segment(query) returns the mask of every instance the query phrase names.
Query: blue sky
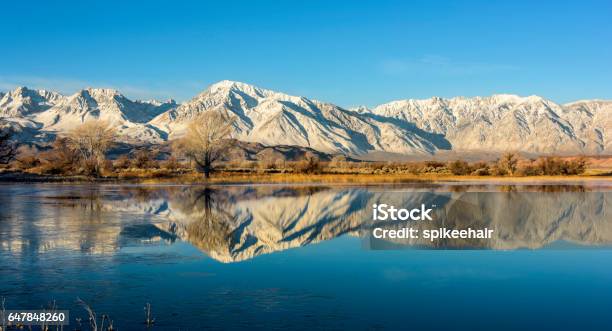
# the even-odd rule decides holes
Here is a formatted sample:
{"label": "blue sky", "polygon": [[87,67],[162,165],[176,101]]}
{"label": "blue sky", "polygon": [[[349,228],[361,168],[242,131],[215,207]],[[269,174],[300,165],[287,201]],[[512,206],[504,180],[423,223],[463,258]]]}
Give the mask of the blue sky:
{"label": "blue sky", "polygon": [[21,85],[53,89],[68,93],[85,86],[118,88],[129,97],[187,100],[216,81],[229,79],[348,106],[363,104],[371,106],[396,99],[485,95],[496,93],[538,94],[559,102],[590,98],[612,99],[612,1],[249,1],[228,1],[150,1],[124,3],[120,1],[22,1],[3,2],[1,6],[0,90],[6,90]]}

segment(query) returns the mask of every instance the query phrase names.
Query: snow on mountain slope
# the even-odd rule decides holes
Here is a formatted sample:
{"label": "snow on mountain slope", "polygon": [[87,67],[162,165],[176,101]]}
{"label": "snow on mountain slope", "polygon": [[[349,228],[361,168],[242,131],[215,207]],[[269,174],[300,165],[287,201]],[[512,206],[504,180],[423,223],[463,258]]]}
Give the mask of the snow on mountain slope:
{"label": "snow on mountain slope", "polygon": [[15,132],[17,139],[24,141],[41,140],[48,140],[47,136],[39,131],[43,126],[31,119],[32,117],[49,109],[56,104],[62,101],[65,97],[61,94],[44,90],[33,90],[26,87],[19,87],[6,93],[0,93],[0,123],[3,127],[8,126]]}
{"label": "snow on mountain slope", "polygon": [[127,121],[135,123],[145,123],[164,111],[168,110],[173,104],[165,104],[157,105],[146,102],[129,100],[114,89],[95,89],[89,88],[80,91],[71,96],[66,98],[38,117],[47,125],[56,125],[63,122],[69,123],[72,121],[82,122],[90,118],[94,118],[108,121],[114,123],[126,122]]}
{"label": "snow on mountain slope", "polygon": [[375,107],[372,112],[381,116],[390,117],[415,124],[418,128],[430,132],[442,134],[451,144],[454,151],[498,151],[515,150],[536,153],[593,153],[610,152],[609,146],[605,145],[605,128],[609,127],[610,107],[596,107],[591,104],[585,107],[598,110],[594,113],[602,119],[597,125],[588,113],[580,110],[580,106],[563,106],[537,96],[521,97],[514,95],[494,95],[490,97],[463,98],[459,97],[450,99],[434,98],[423,100],[404,100],[392,102]]}
{"label": "snow on mountain slope", "polygon": [[423,100],[412,99],[395,101],[372,108],[362,106],[348,110],[332,104],[277,92],[234,81],[222,81],[212,85],[189,101],[179,106],[174,102],[132,101],[115,90],[87,88],[69,96],[43,90],[33,90],[21,87],[0,95],[0,121],[11,126],[19,133],[18,138],[27,141],[48,140],[58,133],[64,133],[85,121],[101,119],[107,121],[116,127],[122,141],[141,144],[158,143],[181,136],[192,119],[199,113],[214,110],[227,112],[236,118],[233,136],[240,140],[268,145],[292,145],[311,148],[328,153],[363,154],[373,151],[406,154],[432,154],[442,150],[497,153],[510,150],[539,154],[608,154],[612,152],[612,144],[605,134],[612,126],[612,101],[588,100],[561,105],[537,96],[523,97],[503,94],[484,97],[443,99],[436,97]]}
{"label": "snow on mountain slope", "polygon": [[61,94],[44,90],[33,90],[26,87],[19,87],[14,90],[7,93],[0,93],[0,117],[4,118],[9,117],[16,117],[28,115],[35,113],[44,111],[48,109],[65,98]]}
{"label": "snow on mountain slope", "polygon": [[568,109],[567,116],[572,124],[577,136],[588,145],[595,145],[598,150],[610,152],[612,149],[612,141],[606,135],[606,130],[609,134],[612,129],[612,101],[594,100],[587,100],[570,103],[563,106]]}
{"label": "snow on mountain slope", "polygon": [[341,108],[335,105],[258,88],[247,84],[229,81],[222,81],[212,86],[188,102],[155,118],[150,122],[173,137],[181,136],[190,120],[203,111],[215,110],[227,112],[236,117],[234,136],[241,140],[269,145],[295,145],[313,148],[324,152],[361,154],[371,150],[381,150],[400,153],[434,153],[439,147],[436,143],[429,140],[429,135],[416,130],[409,130],[392,121],[383,121],[373,116],[365,116]]}
{"label": "snow on mountain slope", "polygon": [[[134,142],[158,143],[165,140],[165,134],[147,124],[148,121],[164,111],[176,106],[174,101],[163,103],[153,102],[133,101],[128,99],[115,90],[109,89],[84,89],[70,96],[64,96],[60,94],[43,90],[32,90],[25,88],[19,88],[6,94],[0,101],[0,113],[4,121],[9,122],[19,132],[38,129],[42,132],[51,133],[64,133],[89,120],[102,120],[107,121],[116,128],[122,140]],[[35,133],[29,136],[35,137]]]}

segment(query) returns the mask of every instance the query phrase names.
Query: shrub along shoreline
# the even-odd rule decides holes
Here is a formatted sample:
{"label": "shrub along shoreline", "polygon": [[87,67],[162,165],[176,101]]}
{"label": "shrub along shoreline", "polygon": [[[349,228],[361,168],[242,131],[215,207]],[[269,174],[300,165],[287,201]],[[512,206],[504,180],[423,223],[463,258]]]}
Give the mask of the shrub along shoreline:
{"label": "shrub along shoreline", "polygon": [[153,179],[175,180],[182,182],[237,181],[241,182],[284,181],[353,181],[357,182],[402,181],[460,180],[466,178],[509,178],[553,176],[585,177],[595,175],[606,177],[612,175],[610,168],[597,171],[588,168],[590,159],[585,157],[560,157],[550,156],[535,158],[526,158],[517,153],[505,153],[498,160],[470,162],[458,160],[448,162],[436,161],[410,162],[361,161],[338,155],[322,160],[312,153],[307,153],[294,161],[287,161],[283,155],[256,155],[256,160],[231,160],[230,148],[238,142],[230,137],[232,119],[223,114],[208,111],[195,118],[186,136],[175,140],[163,153],[158,146],[145,146],[124,150],[122,154],[109,157],[109,152],[117,140],[114,129],[108,123],[101,121],[86,122],[76,128],[66,136],[59,136],[42,150],[26,145],[15,147],[10,138],[10,132],[1,136],[0,142],[4,151],[0,180],[7,181],[121,181]]}
{"label": "shrub along shoreline", "polygon": [[[33,168],[7,169],[0,171],[0,182],[71,182],[146,183],[184,183],[188,184],[207,183],[221,184],[228,183],[400,183],[448,181],[533,182],[539,181],[548,182],[566,181],[612,180],[612,173],[608,171],[593,171],[588,169],[584,160],[573,159],[569,160],[544,158],[535,160],[521,160],[511,173],[497,170],[498,165],[494,162],[486,163],[480,162],[470,163],[462,161],[440,162],[436,161],[420,162],[361,162],[345,161],[341,163],[313,161],[284,162],[282,167],[278,163],[273,167],[264,166],[261,162],[242,162],[238,164],[229,163],[219,164],[210,178],[206,178],[189,163],[173,159],[169,160],[148,160],[144,166],[142,158],[132,158],[127,165],[124,157],[107,162],[98,177],[76,172],[57,173],[54,167],[45,168],[44,161]],[[131,164],[140,163],[141,167]],[[45,169],[54,169],[51,173]]]}
{"label": "shrub along shoreline", "polygon": [[[330,161],[321,161],[313,156],[308,156],[299,161],[271,160],[247,161],[219,161],[214,163],[214,169],[209,180],[237,180],[241,181],[284,180],[295,181],[289,177],[295,177],[305,181],[328,180],[324,175],[362,177],[353,181],[434,180],[438,178],[460,180],[466,178],[575,177],[585,178],[592,176],[604,177],[612,175],[611,171],[589,169],[589,159],[584,157],[542,157],[534,159],[522,158],[517,153],[507,153],[497,160],[472,162],[458,160],[446,162],[436,161],[410,162],[375,162],[350,160],[343,156],[336,156]],[[161,153],[154,149],[144,149],[134,150],[109,160],[103,155],[98,157],[97,165],[93,166],[72,154],[65,141],[58,138],[51,149],[40,153],[22,152],[10,163],[4,167],[0,180],[27,181],[119,181],[149,179],[172,179],[191,182],[205,179],[197,164],[177,153],[169,155]]]}

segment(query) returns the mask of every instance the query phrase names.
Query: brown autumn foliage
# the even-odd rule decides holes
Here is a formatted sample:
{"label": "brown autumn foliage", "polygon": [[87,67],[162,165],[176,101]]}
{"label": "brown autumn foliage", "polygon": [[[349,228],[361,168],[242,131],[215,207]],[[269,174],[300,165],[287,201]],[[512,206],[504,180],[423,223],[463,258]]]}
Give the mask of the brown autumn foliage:
{"label": "brown autumn foliage", "polygon": [[120,156],[113,162],[113,165],[114,169],[119,170],[129,169],[132,163],[128,155],[125,154]]}
{"label": "brown autumn foliage", "polygon": [[101,121],[90,121],[82,124],[70,132],[66,138],[67,146],[78,155],[78,172],[95,177],[100,176],[105,165],[106,158],[105,154],[112,146],[115,142],[115,131],[107,122]]}
{"label": "brown autumn foliage", "polygon": [[315,156],[307,156],[304,160],[296,162],[295,167],[296,171],[300,173],[313,174],[318,174],[322,172],[323,168],[321,163],[319,159]]}
{"label": "brown autumn foliage", "polygon": [[576,175],[583,174],[587,168],[587,160],[583,157],[572,159],[564,159],[557,157],[544,157],[542,158],[529,160],[525,160],[519,163],[516,174],[520,176],[548,176],[571,175]]}
{"label": "brown autumn foliage", "polygon": [[13,163],[13,167],[20,170],[25,170],[34,168],[38,167],[42,164],[41,160],[38,155],[38,151],[35,149],[26,145],[20,146],[17,150],[17,154],[15,158],[15,162]]}
{"label": "brown autumn foliage", "polygon": [[509,153],[502,154],[502,157],[497,161],[497,165],[498,173],[502,175],[514,175],[516,172],[519,158],[517,153]]}
{"label": "brown autumn foliage", "polygon": [[[319,174],[410,175],[417,175],[495,176],[546,176],[579,175],[584,173],[588,164],[587,159],[583,157],[574,158],[544,157],[533,159],[525,159],[514,153],[506,153],[500,159],[490,162],[469,162],[462,160],[447,162],[433,161],[411,162],[371,162],[351,160],[344,156],[335,156],[329,161],[322,161],[315,155],[310,154],[298,161],[289,161],[273,156],[263,157],[258,161],[230,161],[215,163],[214,167],[229,172],[258,173],[287,173],[299,175]],[[120,178],[149,178],[183,174],[197,162],[191,157],[191,165],[181,163],[174,154],[165,160],[156,161],[158,151],[143,148],[118,157],[115,161],[107,160],[105,156],[106,151],[112,143],[113,131],[98,124],[88,128],[77,128],[73,134],[66,137],[58,137],[48,150],[40,152],[35,148],[25,146],[20,147],[15,161],[10,165],[14,168],[37,173],[66,175],[83,174],[97,176],[102,173]],[[106,142],[99,144],[91,142],[96,136]],[[224,149],[220,149],[214,153],[222,153]],[[212,157],[209,161],[219,160]],[[180,150],[185,153],[185,149]]]}
{"label": "brown autumn foliage", "polygon": [[172,171],[176,171],[182,167],[181,163],[179,161],[175,156],[170,156],[170,157],[161,163],[161,167],[164,169]]}
{"label": "brown autumn foliage", "polygon": [[137,150],[134,154],[133,159],[130,165],[134,168],[142,169],[155,168],[159,168],[159,163],[156,159],[160,151],[145,148]]}
{"label": "brown autumn foliage", "polygon": [[52,145],[52,149],[41,153],[41,157],[43,165],[41,168],[41,173],[56,174],[72,174],[77,170],[79,162],[79,155],[76,150],[71,147],[69,140],[65,137],[57,137]]}
{"label": "brown autumn foliage", "polygon": [[203,173],[207,179],[215,169],[216,163],[225,155],[235,142],[231,137],[232,130],[235,119],[228,114],[217,111],[207,111],[200,114],[193,119],[187,127],[187,131],[184,137],[176,142],[178,149],[180,150],[195,163],[197,171]]}
{"label": "brown autumn foliage", "polygon": [[457,160],[455,161],[449,162],[447,166],[450,172],[455,175],[467,175],[471,173],[472,169],[468,163],[468,162],[461,160]]}

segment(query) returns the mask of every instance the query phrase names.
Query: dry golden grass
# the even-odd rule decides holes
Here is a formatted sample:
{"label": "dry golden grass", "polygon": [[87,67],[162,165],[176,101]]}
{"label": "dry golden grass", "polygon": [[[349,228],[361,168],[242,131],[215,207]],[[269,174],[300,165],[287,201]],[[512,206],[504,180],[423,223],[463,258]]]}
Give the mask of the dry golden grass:
{"label": "dry golden grass", "polygon": [[202,174],[192,171],[171,171],[164,169],[126,169],[116,173],[107,173],[101,178],[95,179],[82,176],[63,176],[59,175],[49,176],[31,171],[22,173],[40,176],[37,181],[51,181],[66,180],[71,182],[96,180],[126,182],[136,182],[148,184],[194,184],[269,183],[280,184],[284,183],[357,184],[363,185],[372,184],[394,184],[424,182],[471,182],[522,183],[607,181],[612,181],[611,173],[591,170],[582,175],[542,176],[482,176],[439,174],[334,174],[327,173],[319,174],[280,173],[236,172],[216,172],[208,179],[204,178]]}
{"label": "dry golden grass", "polygon": [[[109,160],[101,174],[101,178],[90,178],[86,180],[98,180],[124,182],[161,183],[213,183],[217,184],[230,183],[315,183],[360,184],[430,182],[452,181],[461,182],[530,183],[584,181],[612,181],[612,170],[607,162],[608,159],[600,158],[598,162],[588,163],[597,166],[588,168],[582,175],[543,175],[523,176],[516,174],[512,176],[506,175],[502,176],[480,175],[454,175],[446,168],[447,164],[430,162],[411,164],[379,163],[347,163],[342,166],[326,164],[321,164],[312,171],[291,167],[298,164],[285,164],[286,168],[275,167],[271,168],[252,167],[248,168],[226,168],[212,174],[211,178],[207,179],[201,174],[192,169],[187,165],[178,163],[173,166],[161,165],[157,163],[146,169],[135,168],[129,164],[125,166],[118,166],[120,162],[116,160],[114,165]],[[14,169],[25,174],[35,175],[37,181],[55,181],[59,180],[78,181],[83,177],[78,172],[65,174],[53,173],[46,170],[47,162],[24,169]],[[418,171],[412,172],[412,165],[421,166]],[[13,174],[11,178],[18,178],[19,174]]]}
{"label": "dry golden grass", "polygon": [[520,177],[498,176],[461,176],[441,174],[424,174],[420,175],[404,174],[303,174],[281,173],[262,174],[258,173],[231,173],[224,172],[215,174],[207,180],[199,173],[189,173],[171,177],[153,179],[145,182],[201,183],[213,183],[217,184],[232,183],[322,183],[357,184],[398,183],[447,181],[468,182],[480,181],[485,182],[520,183],[538,182],[583,181],[605,181],[612,180],[612,176],[590,176],[586,175],[566,176],[538,176]]}

